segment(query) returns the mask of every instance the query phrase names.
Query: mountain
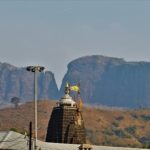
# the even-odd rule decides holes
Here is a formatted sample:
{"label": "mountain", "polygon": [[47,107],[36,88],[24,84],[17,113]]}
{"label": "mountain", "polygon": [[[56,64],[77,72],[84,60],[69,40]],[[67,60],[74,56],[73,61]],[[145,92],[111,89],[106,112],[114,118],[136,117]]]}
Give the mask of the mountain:
{"label": "mountain", "polygon": [[69,63],[67,72],[64,77],[62,83],[60,91],[60,95],[62,95],[63,91],[66,81],[68,81],[71,85],[80,82],[81,90],[81,95],[85,103],[90,103],[104,105],[118,107],[126,107],[131,108],[146,107],[150,107],[150,62],[128,62],[122,59],[95,55],[92,56],[88,56],[79,58]]}
{"label": "mountain", "polygon": [[[34,74],[31,72],[26,71],[26,68],[19,68],[6,63],[0,63],[0,102],[2,103],[6,103],[11,101],[11,98],[15,97],[19,97],[21,99],[21,103],[22,102],[34,99]],[[58,90],[53,73],[49,71],[44,71],[46,72],[38,73],[38,99],[56,99],[58,94]]]}
{"label": "mountain", "polygon": [[[59,92],[55,80],[53,73],[49,71],[45,71],[38,74],[38,99],[57,99],[64,94],[64,87],[67,80],[71,85],[76,84],[80,81],[81,89],[81,96],[86,104],[87,103],[117,107],[137,108],[142,107],[150,107],[150,62],[128,62],[123,59],[103,56],[99,55],[95,55],[91,56],[87,56],[76,59],[69,63],[67,72],[64,77],[62,83],[61,87]],[[26,68],[21,68],[5,63],[0,63],[0,104],[10,102],[13,97],[19,97],[22,103],[33,99],[34,97],[34,73],[26,71]]]}

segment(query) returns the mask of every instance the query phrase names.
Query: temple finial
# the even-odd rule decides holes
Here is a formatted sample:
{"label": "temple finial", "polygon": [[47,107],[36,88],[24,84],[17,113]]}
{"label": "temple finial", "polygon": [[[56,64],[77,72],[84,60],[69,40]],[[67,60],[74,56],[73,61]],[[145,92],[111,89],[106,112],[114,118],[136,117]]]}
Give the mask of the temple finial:
{"label": "temple finial", "polygon": [[65,92],[64,90],[65,94],[68,94],[69,96],[70,92],[70,86],[68,82],[66,82],[65,88]]}

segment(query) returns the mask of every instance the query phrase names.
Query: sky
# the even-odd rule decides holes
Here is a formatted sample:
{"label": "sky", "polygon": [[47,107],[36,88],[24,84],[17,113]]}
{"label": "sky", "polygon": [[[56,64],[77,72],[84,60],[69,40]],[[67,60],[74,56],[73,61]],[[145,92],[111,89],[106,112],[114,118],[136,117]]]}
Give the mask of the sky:
{"label": "sky", "polygon": [[30,65],[41,65],[54,73],[57,84],[60,86],[63,77],[67,70],[67,64],[71,61],[82,56],[97,55],[105,55],[107,56],[123,58],[128,61],[150,61],[150,0],[0,0],[0,62],[6,62],[19,67],[24,67]]}

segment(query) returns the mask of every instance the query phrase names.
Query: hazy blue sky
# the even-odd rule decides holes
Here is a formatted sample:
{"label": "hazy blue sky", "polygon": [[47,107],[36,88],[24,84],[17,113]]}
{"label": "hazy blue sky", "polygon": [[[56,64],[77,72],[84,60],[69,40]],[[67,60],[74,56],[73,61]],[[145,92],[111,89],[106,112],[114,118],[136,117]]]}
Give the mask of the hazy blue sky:
{"label": "hazy blue sky", "polygon": [[150,0],[46,0],[0,0],[0,62],[7,62],[20,67],[23,67],[27,65],[38,64],[45,66],[47,70],[51,70],[55,75],[57,81],[60,85],[62,78],[67,69],[67,64],[72,60],[81,56],[97,54],[102,55],[125,58],[125,60],[134,61],[141,60],[150,61]]}

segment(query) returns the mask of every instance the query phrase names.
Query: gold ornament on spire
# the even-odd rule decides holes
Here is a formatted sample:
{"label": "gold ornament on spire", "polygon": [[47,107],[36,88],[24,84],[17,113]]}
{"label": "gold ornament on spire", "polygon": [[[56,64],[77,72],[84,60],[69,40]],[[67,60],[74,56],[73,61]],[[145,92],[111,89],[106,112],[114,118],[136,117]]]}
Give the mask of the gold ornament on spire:
{"label": "gold ornament on spire", "polygon": [[70,86],[68,82],[66,82],[65,89],[65,94],[68,94],[69,96],[70,92]]}

